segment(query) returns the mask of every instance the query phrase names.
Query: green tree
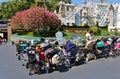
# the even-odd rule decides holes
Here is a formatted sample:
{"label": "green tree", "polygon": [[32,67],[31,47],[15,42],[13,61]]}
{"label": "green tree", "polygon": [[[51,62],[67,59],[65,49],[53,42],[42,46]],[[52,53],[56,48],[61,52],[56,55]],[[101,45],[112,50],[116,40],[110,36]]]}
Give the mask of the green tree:
{"label": "green tree", "polygon": [[58,10],[59,4],[58,5],[59,1],[57,0],[51,0],[50,5],[51,7],[51,11]]}
{"label": "green tree", "polygon": [[[43,2],[41,3],[46,5],[48,10],[51,11],[57,10],[58,12],[59,8],[59,1],[62,1],[60,0],[9,0],[6,2],[1,2],[0,5],[0,15],[1,19],[9,19],[13,17],[11,16],[14,16],[16,12],[25,10],[31,8],[29,7],[33,7],[37,6],[37,3],[38,1]],[[71,0],[62,0],[66,3],[71,3]]]}
{"label": "green tree", "polygon": [[71,3],[71,0],[62,0],[66,3]]}
{"label": "green tree", "polygon": [[10,0],[6,2],[1,2],[0,5],[0,15],[2,18],[3,19],[9,19],[14,15],[15,15],[16,12],[25,10],[30,8],[31,7],[37,6],[36,5],[36,0]]}

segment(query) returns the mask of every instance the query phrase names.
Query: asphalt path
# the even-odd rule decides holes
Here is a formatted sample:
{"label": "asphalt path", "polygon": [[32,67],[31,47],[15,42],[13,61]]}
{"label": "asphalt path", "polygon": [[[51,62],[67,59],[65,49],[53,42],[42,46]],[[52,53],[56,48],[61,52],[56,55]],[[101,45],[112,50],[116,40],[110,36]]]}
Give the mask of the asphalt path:
{"label": "asphalt path", "polygon": [[77,66],[72,67],[72,68],[68,70],[70,71],[64,72],[54,71],[54,72],[47,74],[48,73],[44,74],[39,74],[41,75],[36,74],[31,76],[28,75],[28,69],[27,69],[23,66],[22,65],[22,61],[17,60],[15,48],[15,46],[12,46],[11,43],[8,43],[5,45],[0,46],[0,79],[120,79],[120,56],[116,58],[111,58],[105,59],[105,58],[89,61],[88,63]]}

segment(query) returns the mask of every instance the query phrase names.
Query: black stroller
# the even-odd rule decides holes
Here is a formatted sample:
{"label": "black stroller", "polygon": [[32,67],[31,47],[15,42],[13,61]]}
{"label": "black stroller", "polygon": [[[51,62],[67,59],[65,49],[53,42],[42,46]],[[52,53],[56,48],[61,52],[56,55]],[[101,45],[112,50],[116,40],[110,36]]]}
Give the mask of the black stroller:
{"label": "black stroller", "polygon": [[29,74],[30,75],[34,74],[38,72],[38,62],[36,58],[36,54],[35,50],[31,48],[32,49],[29,49],[27,53],[28,57],[28,62],[26,64],[26,68],[29,69],[30,69]]}
{"label": "black stroller", "polygon": [[69,40],[66,42],[65,48],[69,58],[71,64],[75,65],[76,63],[76,56],[78,52],[78,47],[73,43]]}

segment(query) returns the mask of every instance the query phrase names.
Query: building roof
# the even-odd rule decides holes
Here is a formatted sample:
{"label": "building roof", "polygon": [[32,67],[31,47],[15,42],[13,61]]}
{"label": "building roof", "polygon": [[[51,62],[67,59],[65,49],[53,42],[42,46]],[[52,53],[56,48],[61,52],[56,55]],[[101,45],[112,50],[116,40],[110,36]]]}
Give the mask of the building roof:
{"label": "building roof", "polygon": [[111,4],[109,8],[110,10],[114,10],[114,8],[112,4]]}
{"label": "building roof", "polygon": [[0,24],[6,24],[11,21],[7,20],[0,20]]}

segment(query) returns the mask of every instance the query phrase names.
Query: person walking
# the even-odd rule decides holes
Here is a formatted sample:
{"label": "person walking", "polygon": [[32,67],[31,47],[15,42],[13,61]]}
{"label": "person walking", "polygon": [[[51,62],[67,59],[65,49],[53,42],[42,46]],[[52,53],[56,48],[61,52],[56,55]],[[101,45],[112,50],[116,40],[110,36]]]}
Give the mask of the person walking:
{"label": "person walking", "polygon": [[87,30],[86,37],[86,43],[85,48],[88,48],[88,45],[92,42],[92,38],[91,31],[89,30]]}

